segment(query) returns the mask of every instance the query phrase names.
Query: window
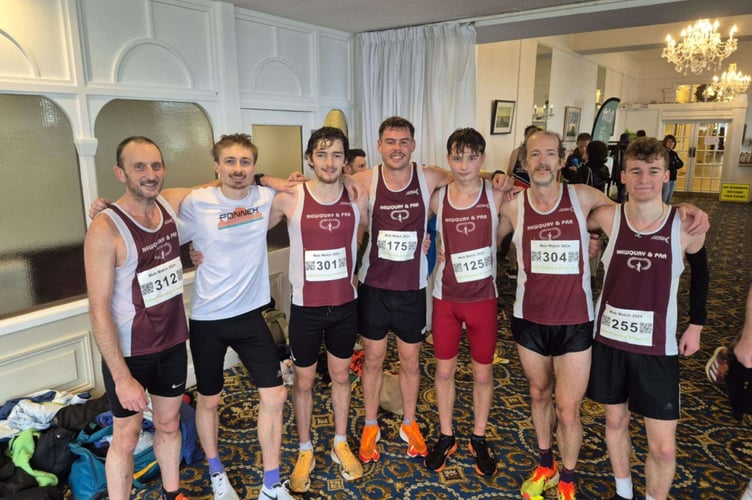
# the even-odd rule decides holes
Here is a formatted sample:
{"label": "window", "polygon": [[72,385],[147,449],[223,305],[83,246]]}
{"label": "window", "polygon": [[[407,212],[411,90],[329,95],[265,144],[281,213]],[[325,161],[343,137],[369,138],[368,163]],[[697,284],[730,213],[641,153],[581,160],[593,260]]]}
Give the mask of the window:
{"label": "window", "polygon": [[[78,161],[71,127],[64,112],[50,100],[41,96],[0,94],[0,171],[3,181],[0,185],[0,226],[2,230],[0,241],[0,283],[3,299],[0,303],[0,318],[31,309],[39,305],[85,294],[82,248],[86,228]],[[65,273],[56,272],[65,268]]]}
{"label": "window", "polygon": [[[0,284],[3,299],[0,303],[0,319],[23,313],[62,301],[81,298],[86,294],[83,254],[87,210],[83,200],[78,159],[72,129],[64,112],[53,101],[41,96],[0,94],[0,171],[3,181],[0,185]],[[144,135],[154,140],[161,147],[168,170],[165,187],[203,184],[214,179],[211,151],[213,135],[207,115],[195,104],[187,103],[116,100],[105,105],[97,118],[95,128],[98,146],[95,158],[98,194],[113,201],[122,195],[123,189],[112,173],[117,143],[129,135]],[[191,263],[184,258],[184,267]]]}
{"label": "window", "polygon": [[153,140],[161,149],[167,169],[165,180],[165,188],[174,187],[184,187],[203,184],[214,179],[213,161],[211,150],[214,142],[212,128],[206,115],[200,107],[192,103],[141,101],[117,99],[103,107],[95,122],[95,134],[98,140],[98,146],[95,159],[98,195],[114,202],[123,194],[123,186],[116,180],[111,167],[116,164],[115,154],[117,146],[125,137],[136,135],[145,136]]}

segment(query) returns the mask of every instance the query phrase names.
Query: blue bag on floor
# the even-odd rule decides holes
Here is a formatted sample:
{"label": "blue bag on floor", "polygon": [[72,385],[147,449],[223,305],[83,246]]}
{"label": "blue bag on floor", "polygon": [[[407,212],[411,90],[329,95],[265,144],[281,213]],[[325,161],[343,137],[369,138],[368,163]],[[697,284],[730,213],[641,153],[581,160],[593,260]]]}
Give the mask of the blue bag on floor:
{"label": "blue bag on floor", "polygon": [[[96,444],[112,434],[112,426],[108,426],[90,434],[85,430],[80,433],[76,441],[70,444],[70,448],[75,457],[68,480],[71,491],[77,500],[93,500],[106,497],[107,489],[105,467],[105,458],[92,451]],[[156,477],[159,473],[159,468],[152,446],[134,455],[134,465],[133,486],[139,489],[144,487],[143,483]]]}

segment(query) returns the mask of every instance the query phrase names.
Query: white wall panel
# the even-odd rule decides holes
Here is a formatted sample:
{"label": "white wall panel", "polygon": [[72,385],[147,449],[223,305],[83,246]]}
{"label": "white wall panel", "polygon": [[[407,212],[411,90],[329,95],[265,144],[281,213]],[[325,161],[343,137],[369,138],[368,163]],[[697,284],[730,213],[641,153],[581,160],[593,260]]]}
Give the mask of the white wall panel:
{"label": "white wall panel", "polygon": [[[0,18],[0,78],[33,78],[61,82],[70,82],[73,78],[71,72],[71,38],[67,30],[66,13],[63,0],[27,0],[23,2],[12,2],[8,5],[3,5],[2,14]],[[19,22],[19,20],[33,20],[33,22]]]}
{"label": "white wall panel", "polygon": [[342,39],[322,34],[319,38],[319,93],[319,97],[352,100],[352,80],[354,71],[352,67],[352,39]]}
{"label": "white wall panel", "polygon": [[210,89],[215,88],[212,76],[215,72],[215,61],[211,56],[214,39],[211,32],[210,13],[204,8],[194,8],[189,5],[177,6],[155,1],[153,7],[154,37],[173,47],[181,48],[180,53],[188,65],[192,70],[193,88],[202,89]]}
{"label": "white wall panel", "polygon": [[82,25],[86,36],[83,49],[88,61],[88,77],[90,82],[102,84],[117,84],[133,86],[171,87],[205,90],[213,88],[213,67],[211,62],[212,44],[209,8],[199,9],[193,5],[174,2],[155,2],[111,0],[83,0]]}
{"label": "white wall panel", "polygon": [[171,86],[191,88],[193,84],[190,70],[185,60],[170,46],[157,41],[145,39],[135,41],[118,54],[113,69],[114,73],[113,78],[114,83],[138,86],[142,85],[151,86]]}
{"label": "white wall panel", "polygon": [[275,25],[269,19],[252,17],[239,14],[236,23],[239,82],[241,94],[252,94],[257,98],[267,95],[277,97],[288,97],[306,100],[316,97],[314,84],[315,80],[314,64],[316,60],[315,43],[315,30]]}
{"label": "white wall panel", "polygon": [[[549,122],[548,128],[562,135],[564,124],[564,107],[569,106],[574,106],[581,109],[581,114],[578,132],[590,132],[593,124],[598,65],[579,56],[554,48],[552,57],[550,101],[555,107],[554,116]],[[573,138],[565,138],[571,142]]]}
{"label": "white wall panel", "polygon": [[84,35],[83,44],[83,50],[87,64],[87,80],[95,82],[113,83],[114,61],[120,58],[124,48],[131,44],[136,40],[148,39],[151,35],[151,28],[148,15],[149,9],[148,2],[144,0],[135,0],[128,2],[116,0],[81,0],[80,5],[81,29]]}

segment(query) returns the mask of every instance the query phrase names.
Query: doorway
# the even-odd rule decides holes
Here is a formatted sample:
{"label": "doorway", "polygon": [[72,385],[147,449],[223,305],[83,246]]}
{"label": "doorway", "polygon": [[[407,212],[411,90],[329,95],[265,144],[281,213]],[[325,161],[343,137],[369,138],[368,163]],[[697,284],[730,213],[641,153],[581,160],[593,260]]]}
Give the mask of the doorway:
{"label": "doorway", "polygon": [[719,193],[723,168],[725,135],[731,123],[727,121],[705,120],[685,120],[664,122],[664,134],[673,134],[677,140],[675,150],[684,163],[684,168],[678,171],[676,186],[676,192],[713,193]]}

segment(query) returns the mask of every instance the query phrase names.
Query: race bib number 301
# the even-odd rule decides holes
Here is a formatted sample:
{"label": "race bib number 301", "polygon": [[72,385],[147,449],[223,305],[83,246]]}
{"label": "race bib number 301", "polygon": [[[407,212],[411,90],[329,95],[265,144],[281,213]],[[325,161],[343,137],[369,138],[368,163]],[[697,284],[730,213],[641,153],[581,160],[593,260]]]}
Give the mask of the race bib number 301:
{"label": "race bib number 301", "polygon": [[385,260],[396,261],[408,261],[412,259],[418,246],[418,239],[416,231],[396,231],[380,230],[377,239],[378,253],[378,257]]}
{"label": "race bib number 301", "polygon": [[330,250],[317,250],[305,251],[305,271],[306,281],[315,282],[335,280],[348,277],[346,250],[343,246],[342,248]]}
{"label": "race bib number 301", "polygon": [[173,259],[150,269],[138,273],[137,277],[144,302],[145,307],[152,307],[183,293],[183,271],[179,256]]}
{"label": "race bib number 301", "polygon": [[531,270],[534,273],[561,275],[578,274],[579,270],[579,258],[580,242],[577,240],[531,240]]}
{"label": "race bib number 301", "polygon": [[653,333],[654,315],[653,311],[633,310],[614,307],[606,303],[600,322],[600,332],[601,336],[620,342],[640,346],[652,346],[653,342]]}
{"label": "race bib number 301", "polygon": [[484,279],[493,275],[491,250],[490,247],[486,247],[458,253],[451,254],[451,261],[453,270],[458,283],[462,283]]}

